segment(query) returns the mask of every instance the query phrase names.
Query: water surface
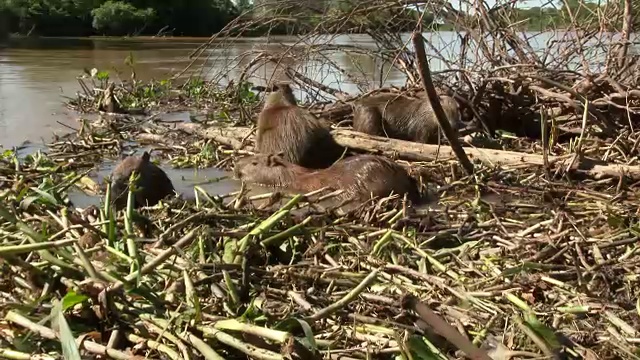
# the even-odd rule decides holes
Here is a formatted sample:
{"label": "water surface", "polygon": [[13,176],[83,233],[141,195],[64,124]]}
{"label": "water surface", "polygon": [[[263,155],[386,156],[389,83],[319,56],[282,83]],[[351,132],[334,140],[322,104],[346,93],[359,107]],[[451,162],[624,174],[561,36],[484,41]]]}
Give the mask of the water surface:
{"label": "water surface", "polygon": [[[241,185],[239,181],[232,178],[230,173],[216,168],[208,168],[202,169],[186,168],[182,169],[174,168],[167,164],[160,163],[159,166],[165,171],[172,182],[177,193],[186,199],[191,199],[195,198],[194,186],[199,186],[211,196],[222,195],[226,195],[238,190]],[[100,205],[103,196],[95,196],[89,195],[74,187],[69,190],[69,198],[75,207],[81,208],[85,208],[92,205]],[[106,160],[87,175],[96,183],[101,184],[106,180],[117,163],[113,160]],[[139,148],[134,155],[141,155],[143,151],[151,149]]]}

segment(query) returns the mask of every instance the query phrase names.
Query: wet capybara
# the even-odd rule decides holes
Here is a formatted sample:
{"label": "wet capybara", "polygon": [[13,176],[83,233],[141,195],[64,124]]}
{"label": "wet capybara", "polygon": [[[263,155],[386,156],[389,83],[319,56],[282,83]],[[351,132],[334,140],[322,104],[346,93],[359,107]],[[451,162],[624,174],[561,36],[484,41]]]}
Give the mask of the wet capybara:
{"label": "wet capybara", "polygon": [[149,206],[155,205],[164,198],[174,193],[174,188],[171,181],[163,170],[150,161],[150,154],[146,151],[140,156],[128,156],[121,161],[113,170],[111,174],[111,191],[112,203],[118,211],[126,207],[129,188],[129,180],[131,175],[134,171],[139,174],[136,186],[139,190],[133,194],[135,201],[134,207]]}
{"label": "wet capybara", "polygon": [[332,190],[344,190],[338,197],[342,200],[366,201],[372,197],[385,197],[393,194],[408,195],[408,199],[415,203],[420,199],[415,179],[409,176],[405,169],[398,164],[382,156],[366,155],[356,155],[340,160],[328,168],[319,170],[306,168],[286,161],[281,154],[258,154],[237,160],[234,169],[234,176],[245,182],[267,187],[280,188],[299,193],[306,193],[326,187]]}
{"label": "wet capybara", "polygon": [[307,110],[299,107],[289,84],[285,83],[278,83],[273,86],[274,91],[266,96],[264,107],[258,117],[256,139],[256,153],[283,153],[284,159],[292,163],[309,168],[315,169],[326,168],[341,157],[344,149],[336,143],[330,133],[330,125],[322,119],[317,118]]}
{"label": "wet capybara", "polygon": [[[353,130],[372,135],[423,143],[437,143],[440,127],[430,101],[425,93],[420,99],[396,94],[376,94],[356,101],[354,105]],[[455,134],[462,127],[461,112],[458,104],[454,98],[444,95],[440,95],[440,103]],[[440,139],[445,139],[444,134]]]}

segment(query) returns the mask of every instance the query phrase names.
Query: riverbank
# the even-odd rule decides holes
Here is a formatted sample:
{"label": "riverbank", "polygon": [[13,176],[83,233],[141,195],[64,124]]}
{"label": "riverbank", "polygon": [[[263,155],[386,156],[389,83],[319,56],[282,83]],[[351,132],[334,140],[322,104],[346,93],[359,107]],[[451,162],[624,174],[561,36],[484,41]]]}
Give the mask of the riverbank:
{"label": "riverbank", "polygon": [[[205,43],[216,37],[216,35],[199,37],[195,36],[99,36],[95,35],[91,36],[31,36],[16,34],[6,34],[10,39],[19,40],[69,40],[77,41],[88,40],[110,41],[119,42],[125,41],[134,42],[145,42],[149,41],[182,43],[191,41]],[[280,39],[291,39],[297,36],[294,34],[275,34],[266,36],[244,35],[233,36],[233,41],[250,41],[265,40],[269,39],[276,42]],[[545,34],[570,33],[574,30],[568,27],[566,28],[559,28],[546,31],[529,30],[530,34],[525,33],[524,38],[528,38],[534,33],[538,36],[544,36]],[[369,36],[364,32],[349,32],[347,33],[326,33],[327,36]],[[452,29],[444,28],[436,30],[426,29],[422,34],[439,33],[452,33]],[[601,34],[614,36],[619,32],[611,31],[603,31]],[[401,36],[409,36],[411,31],[397,33]],[[464,31],[454,32],[464,35]],[[230,41],[227,39],[220,39],[220,41]],[[637,33],[630,34],[635,37]]]}

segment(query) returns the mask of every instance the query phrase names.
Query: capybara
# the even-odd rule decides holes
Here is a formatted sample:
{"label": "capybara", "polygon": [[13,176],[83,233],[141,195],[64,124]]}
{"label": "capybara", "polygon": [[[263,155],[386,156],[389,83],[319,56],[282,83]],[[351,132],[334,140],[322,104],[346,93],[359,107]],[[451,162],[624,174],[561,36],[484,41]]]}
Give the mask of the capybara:
{"label": "capybara", "polygon": [[285,83],[279,83],[272,86],[275,90],[266,96],[264,107],[259,115],[257,123],[256,146],[256,153],[282,153],[285,160],[298,165],[315,169],[326,168],[341,157],[344,149],[336,143],[330,133],[329,123],[317,118],[307,110],[299,107],[290,86]]}
{"label": "capybara", "polygon": [[[423,143],[437,143],[440,127],[431,104],[426,94],[423,94],[422,98],[413,98],[396,94],[376,94],[356,101],[353,118],[353,130],[371,135],[382,136],[397,139]],[[455,134],[462,127],[461,112],[455,99],[449,96],[440,95],[440,103]],[[442,135],[441,139],[446,138]]]}
{"label": "capybara", "polygon": [[137,208],[143,206],[152,206],[156,204],[165,197],[174,193],[174,188],[171,181],[163,170],[150,161],[150,154],[146,151],[140,156],[129,156],[123,159],[113,170],[111,174],[111,192],[112,202],[117,210],[125,208],[127,204],[127,199],[129,188],[129,179],[134,170],[139,174],[136,186],[139,190],[134,193],[135,202],[134,207]]}
{"label": "capybara", "polygon": [[245,182],[267,187],[280,188],[299,193],[306,193],[326,187],[332,190],[345,190],[337,197],[341,200],[367,201],[371,196],[380,197],[386,197],[393,193],[401,195],[407,194],[409,199],[415,203],[420,199],[415,179],[409,176],[405,169],[393,161],[381,156],[369,155],[357,155],[342,159],[326,169],[310,169],[286,161],[281,154],[258,154],[237,160],[234,169],[234,175],[239,179]]}

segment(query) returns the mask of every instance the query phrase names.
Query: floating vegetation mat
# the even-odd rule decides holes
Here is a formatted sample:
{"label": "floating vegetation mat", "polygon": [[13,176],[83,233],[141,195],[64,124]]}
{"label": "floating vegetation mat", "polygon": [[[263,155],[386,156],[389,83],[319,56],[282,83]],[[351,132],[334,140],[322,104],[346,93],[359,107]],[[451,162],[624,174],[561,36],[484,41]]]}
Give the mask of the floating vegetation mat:
{"label": "floating vegetation mat", "polygon": [[[107,73],[94,70],[82,81],[82,92],[68,105],[82,112],[104,111],[98,120],[81,122],[79,131],[51,143],[47,152],[20,157],[8,149],[0,157],[0,356],[12,359],[441,359],[464,358],[506,360],[513,358],[596,359],[638,359],[640,355],[640,268],[638,211],[640,168],[638,162],[640,84],[638,55],[628,57],[632,5],[627,1],[582,16],[571,27],[578,39],[553,40],[540,52],[520,37],[518,24],[508,24],[510,6],[498,5],[490,11],[476,1],[472,15],[433,3],[438,14],[464,31],[458,68],[433,78],[437,86],[456,97],[463,110],[463,121],[476,127],[464,147],[475,168],[470,177],[447,149],[364,137],[340,128],[349,121],[353,96],[312,79],[288,65],[275,72],[322,96],[309,109],[335,123],[333,136],[352,151],[399,155],[433,189],[430,202],[410,207],[399,198],[379,199],[347,215],[309,211],[306,194],[283,196],[279,206],[259,209],[239,191],[216,197],[195,186],[193,193],[167,199],[154,207],[114,212],[104,203],[79,210],[67,200],[71,189],[107,196],[89,174],[105,158],[116,158],[135,144],[154,144],[153,158],[166,167],[217,167],[228,170],[236,156],[252,151],[252,127],[262,97],[250,90],[250,69],[259,62],[319,55],[330,69],[365,87],[333,61],[336,50],[389,62],[407,76],[407,87],[388,91],[411,91],[422,87],[414,55],[392,25],[404,2],[372,1],[356,9],[331,8],[316,32],[366,32],[384,51],[337,44],[294,45],[298,52],[253,48],[236,59],[245,69],[224,69],[220,79],[235,71],[238,77],[224,86],[192,78],[179,86],[170,81],[113,83]],[[210,56],[241,32],[288,19],[266,17],[249,23],[235,20],[193,58]],[[201,110],[205,116],[180,124],[164,122],[157,112],[187,108]],[[612,45],[597,37],[623,23],[626,29],[619,43]],[[606,49],[607,61],[584,57],[586,49]],[[607,63],[603,72],[584,67],[587,62]]]}
{"label": "floating vegetation mat", "polygon": [[[453,182],[449,163],[413,164],[425,167],[441,182],[450,184],[430,206],[407,208],[397,203],[378,202],[357,214],[344,217],[293,212],[304,196],[296,196],[274,211],[252,210],[250,206],[237,206],[234,196],[209,196],[196,190],[188,199],[170,199],[155,207],[110,217],[104,208],[75,209],[64,197],[71,186],[97,187],[85,175],[106,154],[117,153],[119,140],[109,141],[107,130],[87,129],[51,144],[49,151],[19,158],[9,150],[2,155],[1,257],[2,347],[0,354],[8,358],[73,358],[99,356],[118,359],[147,358],[177,359],[256,358],[388,358],[404,354],[422,358],[444,358],[464,354],[418,307],[425,306],[483,352],[500,359],[515,356],[633,357],[637,350],[639,322],[638,186],[619,179],[548,180],[536,167],[478,169],[479,186],[462,176]],[[166,156],[200,156],[196,148],[163,147]],[[229,158],[230,150],[224,146],[213,146],[213,158]],[[136,137],[117,128],[119,136]]]}

